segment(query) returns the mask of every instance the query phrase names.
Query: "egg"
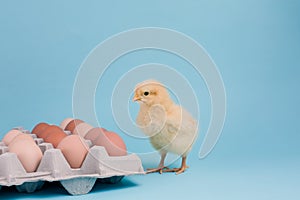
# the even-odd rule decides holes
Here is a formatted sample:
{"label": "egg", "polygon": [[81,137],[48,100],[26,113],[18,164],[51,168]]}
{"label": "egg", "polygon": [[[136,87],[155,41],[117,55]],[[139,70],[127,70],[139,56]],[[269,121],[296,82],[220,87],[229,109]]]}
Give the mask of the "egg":
{"label": "egg", "polygon": [[39,134],[39,137],[44,139],[45,141],[45,139],[48,135],[49,134],[53,132],[58,130],[62,130],[59,126],[53,125],[49,125],[48,127]]}
{"label": "egg", "polygon": [[62,140],[57,147],[58,150],[59,148],[62,152],[64,156],[70,165],[71,168],[80,168],[88,152],[89,148],[83,138],[78,135],[69,135]]}
{"label": "egg", "polygon": [[122,138],[117,134],[113,132],[109,131],[105,131],[104,133],[105,137],[100,137],[93,143],[96,145],[105,147],[105,148],[107,152],[110,156],[123,156],[127,155],[126,145],[125,144]]}
{"label": "egg", "polygon": [[18,140],[29,140],[33,142],[35,142],[33,138],[28,134],[26,134],[22,133],[22,134],[17,135],[11,142],[10,144]]}
{"label": "egg", "polygon": [[92,127],[94,126],[89,125],[91,124],[83,123],[79,123],[81,124],[78,124],[75,128],[73,132],[73,134],[78,135],[82,136],[80,137],[85,137],[85,136],[88,132],[89,131],[94,128]]}
{"label": "egg", "polygon": [[90,141],[94,144],[93,145],[101,146],[105,147],[106,151],[107,151],[108,155],[113,156],[122,156],[127,155],[126,146],[124,142],[121,137],[117,134],[113,132],[107,130],[103,128],[95,128],[93,129],[92,129],[86,134],[85,139],[92,140]]}
{"label": "egg", "polygon": [[36,171],[37,168],[41,160],[43,155],[41,150],[31,137],[31,139],[25,136],[27,136],[32,137],[26,134],[24,134],[16,137],[8,146],[9,152],[15,153],[22,164],[24,168],[28,173]]}
{"label": "egg", "polygon": [[73,120],[75,119],[72,118],[67,118],[65,119],[61,122],[60,127],[64,130],[69,123]]}
{"label": "egg", "polygon": [[3,139],[2,142],[3,140],[4,144],[8,146],[15,137],[23,133],[19,130],[14,129],[12,130],[11,130],[7,133],[6,134]]}
{"label": "egg", "polygon": [[91,141],[94,144],[96,140],[100,137],[103,137],[104,133],[107,130],[103,128],[101,128],[97,127],[99,128],[94,128],[88,131],[88,132],[85,136],[84,138]]}
{"label": "egg", "polygon": [[64,130],[69,131],[70,131],[72,134],[76,126],[80,124],[80,123],[84,123],[85,122],[79,119],[75,119],[71,121],[70,121],[67,126],[66,126]]}
{"label": "egg", "polygon": [[57,146],[61,141],[63,139],[67,136],[63,130],[58,126],[54,125],[51,125],[43,132],[42,137],[43,138],[45,142],[50,143],[56,148]]}
{"label": "egg", "polygon": [[36,134],[38,138],[39,136],[40,138],[40,134],[49,126],[50,126],[50,125],[44,122],[40,122],[42,123],[37,124],[33,129],[31,132],[32,134]]}

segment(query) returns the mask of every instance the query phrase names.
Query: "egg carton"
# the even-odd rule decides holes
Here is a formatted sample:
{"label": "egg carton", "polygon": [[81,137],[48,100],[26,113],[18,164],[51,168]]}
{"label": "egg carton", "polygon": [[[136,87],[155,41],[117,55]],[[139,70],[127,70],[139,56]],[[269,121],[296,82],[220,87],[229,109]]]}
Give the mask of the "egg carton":
{"label": "egg carton", "polygon": [[91,141],[86,141],[89,145],[91,147],[81,167],[82,168],[75,169],[71,168],[61,151],[61,150],[53,148],[52,144],[44,142],[42,138],[37,138],[35,134],[23,130],[23,132],[31,135],[44,154],[36,172],[27,173],[15,153],[8,152],[8,147],[2,142],[0,142],[0,191],[2,186],[15,186],[19,192],[26,192],[30,193],[35,191],[41,189],[45,181],[51,182],[55,181],[59,181],[69,194],[74,195],[81,195],[90,192],[98,178],[102,183],[117,183],[125,176],[140,174],[145,174],[140,158],[134,154],[123,156],[109,156],[103,146],[92,146]]}

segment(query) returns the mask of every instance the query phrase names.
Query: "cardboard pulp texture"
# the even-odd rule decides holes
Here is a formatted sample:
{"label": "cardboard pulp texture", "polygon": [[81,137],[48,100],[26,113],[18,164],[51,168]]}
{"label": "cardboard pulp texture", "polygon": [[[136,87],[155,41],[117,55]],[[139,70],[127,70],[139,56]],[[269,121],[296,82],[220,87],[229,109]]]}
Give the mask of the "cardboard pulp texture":
{"label": "cardboard pulp texture", "polygon": [[61,151],[61,150],[53,148],[52,144],[44,142],[42,138],[37,138],[35,134],[31,134],[29,131],[18,128],[20,130],[24,133],[30,134],[38,145],[43,153],[42,159],[36,171],[32,173],[27,173],[15,153],[8,152],[8,147],[2,142],[0,142],[0,191],[2,186],[15,186],[19,192],[26,192],[30,193],[35,191],[41,189],[45,181],[51,182],[55,181],[59,181],[69,194],[74,195],[81,195],[90,192],[98,178],[102,183],[117,183],[125,176],[139,174],[145,174],[140,158],[134,154],[123,156],[109,156],[104,147],[98,146],[92,146],[91,141],[86,141],[89,145],[91,147],[81,167],[82,168],[75,169],[71,168]]}

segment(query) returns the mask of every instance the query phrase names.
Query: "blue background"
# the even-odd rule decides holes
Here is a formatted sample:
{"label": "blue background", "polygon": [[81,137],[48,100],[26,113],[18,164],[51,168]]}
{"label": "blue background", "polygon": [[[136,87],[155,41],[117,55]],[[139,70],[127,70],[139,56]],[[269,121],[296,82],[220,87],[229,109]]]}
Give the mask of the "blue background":
{"label": "blue background", "polygon": [[[216,63],[224,80],[227,96],[227,117],[222,135],[213,152],[203,160],[199,160],[197,156],[204,134],[208,126],[210,114],[209,97],[204,84],[200,77],[195,77],[189,73],[189,68],[178,68],[190,81],[197,93],[200,103],[201,115],[200,119],[201,127],[200,136],[188,160],[191,169],[179,176],[172,174],[153,174],[145,176],[133,176],[125,178],[121,183],[114,185],[105,185],[97,184],[89,195],[73,197],[79,199],[155,199],[171,198],[175,199],[300,199],[300,193],[300,130],[299,126],[300,102],[299,88],[300,82],[300,2],[291,0],[281,1],[240,1],[236,0],[226,1],[187,1],[179,3],[172,1],[111,1],[107,3],[96,1],[7,1],[1,0],[0,8],[0,138],[13,126],[23,126],[30,130],[37,122],[44,121],[57,124],[66,117],[72,116],[72,90],[77,71],[84,59],[95,46],[110,36],[132,28],[152,26],[174,29],[190,36],[204,47]],[[108,89],[123,72],[119,70],[121,65],[132,66],[149,62],[165,63],[176,66],[182,61],[175,62],[175,58],[155,52],[139,52],[115,63],[107,77],[112,77],[107,83]],[[31,194],[18,193],[12,188],[0,190],[1,198],[11,199],[26,198],[51,198],[61,199],[70,198],[59,185],[52,184],[41,191]],[[99,118],[105,127],[118,131],[109,109],[96,105]],[[127,146],[137,150],[152,149],[147,141],[134,140],[124,135]],[[156,166],[158,159],[144,163],[145,167]],[[96,100],[105,99],[107,89],[101,94],[97,93]],[[137,106],[132,105],[133,110],[137,110]]]}

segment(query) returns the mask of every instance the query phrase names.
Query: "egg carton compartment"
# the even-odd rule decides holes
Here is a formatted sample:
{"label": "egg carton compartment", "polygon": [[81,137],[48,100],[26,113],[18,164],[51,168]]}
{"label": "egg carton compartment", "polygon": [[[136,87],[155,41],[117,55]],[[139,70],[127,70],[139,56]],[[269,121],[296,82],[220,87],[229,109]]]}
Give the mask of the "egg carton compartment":
{"label": "egg carton compartment", "polygon": [[[98,146],[92,146],[91,141],[86,141],[89,147],[91,147],[82,165],[81,168],[75,169],[71,168],[61,151],[61,150],[53,148],[52,144],[44,142],[42,138],[37,138],[35,134],[31,134],[35,141],[43,152],[43,157],[36,171],[37,172],[27,173],[18,158],[16,154],[8,152],[8,149],[2,141],[0,144],[0,187],[5,186],[15,186],[19,192],[26,192],[30,193],[42,188],[45,181],[51,182],[55,181],[59,181],[69,194],[76,195],[86,194],[92,189],[97,179],[100,179],[100,182],[105,183],[117,183],[125,176],[140,174],[145,174],[140,158],[134,154],[123,156],[109,156],[104,147]],[[24,131],[23,132],[30,134]]]}

